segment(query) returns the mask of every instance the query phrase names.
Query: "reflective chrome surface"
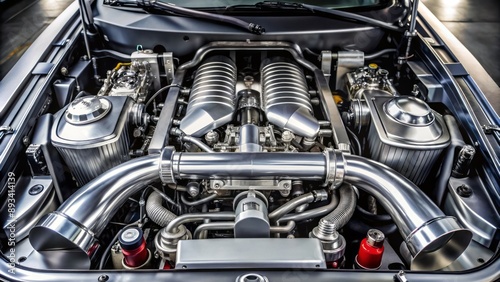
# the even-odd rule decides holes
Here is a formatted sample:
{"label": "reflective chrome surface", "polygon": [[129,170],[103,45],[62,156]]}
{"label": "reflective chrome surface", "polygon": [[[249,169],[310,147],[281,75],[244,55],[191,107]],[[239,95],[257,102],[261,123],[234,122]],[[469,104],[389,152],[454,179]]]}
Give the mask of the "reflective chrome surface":
{"label": "reflective chrome surface", "polygon": [[262,63],[261,72],[262,94],[264,107],[263,108],[269,121],[273,124],[281,128],[289,130],[299,135],[311,138],[315,138],[319,131],[319,124],[317,120],[314,116],[307,85],[303,71],[296,65],[281,58],[274,58],[266,60]]}
{"label": "reflective chrome surface", "polygon": [[179,242],[178,251],[178,256],[176,262],[176,269],[204,269],[251,268],[265,269],[274,268],[280,268],[291,269],[295,268],[306,269],[326,269],[326,265],[321,248],[320,242],[316,239],[305,238],[287,239],[257,238],[234,238],[230,239],[204,240],[185,240]]}
{"label": "reflective chrome surface", "polygon": [[326,162],[324,153],[296,153],[292,154],[286,153],[261,152],[249,153],[187,153],[175,152],[172,157],[171,167],[173,172],[174,178],[179,179],[270,179],[292,179],[315,180],[325,180],[325,164]]}
{"label": "reflective chrome surface", "polygon": [[65,117],[66,121],[72,124],[78,125],[79,124],[85,124],[94,122],[102,118],[110,111],[112,106],[110,101],[104,98],[100,98],[93,96],[86,96],[74,100],[68,107],[65,113]]}
{"label": "reflective chrome surface", "polygon": [[[109,113],[102,117],[89,123],[79,124],[73,124],[66,121],[62,114],[63,109],[59,113],[54,120],[51,136],[52,142],[63,158],[80,187],[104,172],[130,159],[129,152],[129,146],[130,138],[128,132],[128,111],[132,106],[132,100],[127,97],[94,98],[111,102]],[[88,102],[82,100],[79,104]],[[82,166],[82,160],[86,163]]]}
{"label": "reflective chrome surface", "polygon": [[217,213],[196,213],[184,214],[176,218],[169,223],[166,228],[162,229],[161,233],[173,233],[177,232],[178,227],[186,223],[193,222],[202,221],[206,219],[215,220],[225,220],[230,221],[235,220],[236,216],[234,212],[219,212]]}
{"label": "reflective chrome surface", "polygon": [[465,250],[473,237],[471,231],[464,229],[459,225],[457,219],[453,217],[447,217],[443,217],[430,220],[422,226],[412,232],[406,239],[407,245],[412,256],[411,267],[412,270],[435,270],[440,269],[449,265],[457,259]]}
{"label": "reflective chrome surface", "polygon": [[100,235],[113,216],[129,197],[153,181],[158,179],[159,155],[152,155],[135,159],[114,168],[106,172],[80,189],[61,205],[58,210],[45,216],[38,223],[30,232],[30,242],[37,251],[42,251],[56,249],[79,249],[85,254],[91,250],[94,244],[96,236]]}
{"label": "reflective chrome surface", "polygon": [[414,97],[408,97],[395,97],[388,101],[384,105],[384,109],[387,114],[395,120],[402,123],[407,125],[422,126],[428,125],[432,123],[435,119],[432,109],[423,101]]}
{"label": "reflective chrome surface", "polygon": [[[314,194],[311,192],[312,193],[308,193],[304,194],[292,199],[283,205],[277,208],[272,212],[269,215],[269,220],[273,223],[279,221],[279,219],[301,205],[310,203],[314,202],[316,198]],[[322,190],[322,194],[324,191],[326,194],[326,191]]]}
{"label": "reflective chrome surface", "polygon": [[371,116],[371,124],[368,130],[368,142],[371,159],[386,164],[402,174],[416,184],[421,185],[430,174],[433,166],[443,151],[450,143],[450,135],[443,118],[440,114],[431,110],[425,102],[409,97],[394,97],[386,95],[380,95],[378,91],[365,90],[363,96]]}
{"label": "reflective chrome surface", "polygon": [[[497,234],[500,227],[500,211],[494,207],[494,203],[489,199],[486,188],[482,182],[476,177],[470,177],[463,179],[459,179],[454,177],[450,177],[447,189],[447,195],[444,201],[444,211],[449,215],[456,216],[460,223],[470,229],[473,233],[473,240],[487,247],[491,247],[495,240],[495,234]],[[461,186],[469,187],[471,193],[468,197],[460,196],[459,191]]]}
{"label": "reflective chrome surface", "polygon": [[344,180],[373,195],[390,215],[398,227],[400,233],[405,239],[409,249],[413,256],[412,269],[424,270],[433,270],[443,268],[459,257],[471,241],[472,233],[468,230],[462,228],[457,222],[455,218],[447,217],[419,188],[397,172],[379,163],[357,156],[345,155],[346,165],[346,172]]}
{"label": "reflective chrome surface", "polygon": [[262,147],[259,142],[260,138],[259,127],[255,125],[251,124],[246,124],[241,126],[239,133],[239,148],[240,152],[258,152],[262,151]]}
{"label": "reflective chrome surface", "polygon": [[185,134],[200,137],[209,131],[217,128],[227,123],[232,120],[236,107],[235,95],[236,77],[236,67],[233,61],[224,56],[214,56],[205,60],[197,70],[191,90],[189,101],[185,117],[181,121],[180,128]]}

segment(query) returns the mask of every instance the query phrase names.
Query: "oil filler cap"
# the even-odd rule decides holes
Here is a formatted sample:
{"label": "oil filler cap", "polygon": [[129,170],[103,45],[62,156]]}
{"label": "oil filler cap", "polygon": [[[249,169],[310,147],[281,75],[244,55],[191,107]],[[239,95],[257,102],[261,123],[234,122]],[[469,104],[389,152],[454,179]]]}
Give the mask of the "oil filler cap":
{"label": "oil filler cap", "polygon": [[72,124],[78,125],[87,124],[101,119],[110,111],[111,107],[111,103],[106,99],[102,97],[90,96],[86,96],[84,97],[78,98],[71,102],[65,113],[65,117],[66,121]]}
{"label": "oil filler cap", "polygon": [[128,250],[132,250],[136,249],[141,246],[142,243],[144,239],[143,238],[143,231],[139,228],[128,228],[123,231],[122,232],[119,237],[119,242],[122,248]]}
{"label": "oil filler cap", "polygon": [[386,112],[390,117],[399,122],[407,125],[418,126],[425,126],[431,124],[435,118],[433,113],[430,107],[423,101],[414,97],[408,96],[399,96],[401,97],[396,97],[388,101],[384,104],[384,108]]}

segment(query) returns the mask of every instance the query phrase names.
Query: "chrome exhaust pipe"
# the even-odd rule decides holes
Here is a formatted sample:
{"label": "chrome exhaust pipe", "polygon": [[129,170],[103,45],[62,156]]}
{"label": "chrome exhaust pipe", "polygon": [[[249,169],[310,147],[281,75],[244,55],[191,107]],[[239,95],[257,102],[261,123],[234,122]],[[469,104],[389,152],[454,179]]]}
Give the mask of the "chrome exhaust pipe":
{"label": "chrome exhaust pipe", "polygon": [[455,218],[446,216],[419,188],[397,172],[382,164],[359,156],[345,155],[338,151],[326,151],[322,153],[178,153],[170,146],[163,150],[161,155],[152,155],[135,159],[106,172],[83,187],[69,198],[58,210],[43,217],[30,232],[30,242],[37,251],[64,249],[80,250],[89,256],[95,247],[97,238],[126,199],[150,183],[160,178],[164,183],[174,183],[178,179],[186,178],[193,179],[221,178],[244,179],[297,179],[322,181],[336,187],[345,181],[375,196],[392,217],[405,241],[413,257],[411,268],[417,270],[433,270],[445,267],[455,260],[466,248],[472,239],[472,233],[460,226]]}

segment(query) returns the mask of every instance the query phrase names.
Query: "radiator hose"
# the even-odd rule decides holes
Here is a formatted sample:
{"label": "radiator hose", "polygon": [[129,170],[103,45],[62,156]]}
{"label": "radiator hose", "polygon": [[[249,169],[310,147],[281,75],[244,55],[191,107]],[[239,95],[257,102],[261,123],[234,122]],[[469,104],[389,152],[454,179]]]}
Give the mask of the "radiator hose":
{"label": "radiator hose", "polygon": [[153,191],[149,196],[146,203],[146,211],[148,216],[152,221],[160,226],[164,227],[168,225],[172,220],[176,218],[176,215],[162,205],[163,200],[160,194],[155,191]]}

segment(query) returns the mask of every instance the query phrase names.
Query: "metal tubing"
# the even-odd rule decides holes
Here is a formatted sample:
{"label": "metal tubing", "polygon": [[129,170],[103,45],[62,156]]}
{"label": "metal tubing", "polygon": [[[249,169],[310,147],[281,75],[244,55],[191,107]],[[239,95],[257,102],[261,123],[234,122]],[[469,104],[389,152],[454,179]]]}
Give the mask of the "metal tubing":
{"label": "metal tubing", "polygon": [[206,197],[192,202],[187,199],[186,200],[185,194],[182,194],[181,196],[181,200],[185,205],[192,206],[197,206],[203,204],[208,203],[218,197],[218,195],[216,194],[212,194]]}
{"label": "metal tubing", "polygon": [[287,214],[296,208],[304,204],[312,203],[315,199],[315,196],[311,193],[306,193],[291,200],[276,209],[268,215],[270,222],[276,222],[285,215]]}
{"label": "metal tubing", "polygon": [[174,177],[178,179],[217,179],[228,177],[235,179],[292,179],[313,180],[320,181],[325,179],[325,170],[326,158],[324,153],[296,153],[292,154],[282,153],[254,152],[256,153],[174,153],[173,156],[164,156],[168,158],[173,157],[171,163]]}
{"label": "metal tubing", "polygon": [[384,49],[375,53],[365,55],[364,58],[366,60],[370,60],[375,59],[386,54],[391,53],[396,53],[399,51],[396,49]]}
{"label": "metal tubing", "polygon": [[339,201],[339,197],[332,193],[330,203],[326,205],[316,208],[304,211],[305,212],[284,215],[281,219],[279,219],[278,223],[290,221],[300,222],[306,220],[319,217],[329,213],[335,209],[338,205]]}
{"label": "metal tubing", "polygon": [[362,157],[351,155],[344,155],[346,166],[345,181],[373,195],[383,207],[392,217],[405,241],[413,257],[411,265],[411,270],[433,270],[442,268],[447,266],[461,255],[471,241],[472,233],[468,230],[461,228],[457,221],[454,217],[448,217],[414,184],[397,172],[386,166],[379,163]]}
{"label": "metal tubing", "polygon": [[206,232],[203,231],[216,230],[230,230],[234,229],[234,227],[235,223],[231,221],[232,222],[215,222],[205,223],[198,226],[195,231],[193,235],[193,238],[198,239],[206,239]]}
{"label": "metal tubing", "polygon": [[[58,210],[45,216],[30,232],[30,242],[36,250],[80,249],[86,253],[92,250],[97,239],[112,217],[128,198],[139,190],[158,178],[158,169],[163,180],[186,178],[216,179],[223,177],[254,179],[260,178],[275,179],[298,179],[319,181],[327,179],[327,183],[337,183],[345,181],[373,195],[388,212],[398,227],[413,256],[412,269],[437,269],[445,267],[458,258],[468,245],[472,236],[471,232],[460,227],[455,218],[446,216],[419,188],[397,172],[382,164],[362,157],[342,154],[338,152],[306,153],[175,153],[172,148],[166,148],[161,156],[151,155],[127,162],[103,174],[83,187],[69,198]],[[224,220],[234,220],[235,214],[231,212],[210,214],[186,214],[176,218],[166,228],[167,232],[175,233],[181,224],[205,219]]]}
{"label": "metal tubing", "polygon": [[[230,230],[234,229],[235,222],[212,222],[208,223],[205,223],[198,226],[193,234],[193,238],[198,239],[206,239],[206,235],[202,235],[204,231],[215,230]],[[296,225],[294,221],[290,221],[284,226],[270,226],[270,233],[289,233],[294,229]]]}
{"label": "metal tubing", "polygon": [[197,146],[202,150],[209,153],[213,153],[214,152],[208,145],[204,143],[199,139],[198,138],[187,135],[185,135],[181,137],[181,140],[185,142],[189,142]]}
{"label": "metal tubing", "polygon": [[44,216],[30,232],[30,243],[36,250],[41,251],[68,249],[82,250],[86,254],[93,249],[97,238],[107,225],[113,216],[127,200],[131,196],[152,182],[158,179],[159,155],[150,155],[129,161],[104,173],[81,188],[60,206],[58,210]]}
{"label": "metal tubing", "polygon": [[294,221],[288,221],[286,225],[284,226],[271,226],[270,228],[270,232],[273,233],[288,233],[292,231],[294,229],[296,225]]}
{"label": "metal tubing", "polygon": [[202,221],[206,219],[215,220],[233,220],[234,222],[235,216],[235,212],[219,212],[217,213],[196,213],[184,214],[176,218],[170,222],[167,226],[165,230],[168,233],[176,233],[180,225],[191,222]]}

